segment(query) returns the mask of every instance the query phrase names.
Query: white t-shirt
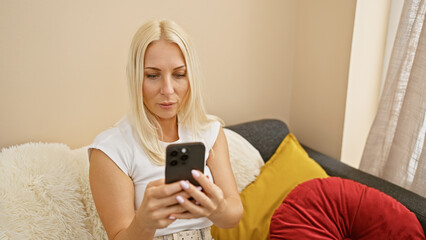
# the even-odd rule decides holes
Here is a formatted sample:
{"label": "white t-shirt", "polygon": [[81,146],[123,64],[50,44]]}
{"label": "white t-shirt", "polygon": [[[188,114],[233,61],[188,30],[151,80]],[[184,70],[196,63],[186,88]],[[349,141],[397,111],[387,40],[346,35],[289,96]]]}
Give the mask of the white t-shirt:
{"label": "white t-shirt", "polygon": [[[134,204],[135,212],[139,207],[143,199],[146,186],[150,182],[165,177],[165,166],[159,166],[151,163],[144,151],[140,146],[135,134],[127,118],[123,118],[113,127],[104,131],[97,136],[89,148],[89,157],[91,148],[99,149],[103,152],[127,175],[131,178],[134,184],[135,192],[135,197]],[[179,139],[173,143],[178,143],[196,141],[203,142],[206,147],[205,158],[205,167],[204,174],[208,176],[213,182],[213,177],[206,163],[211,149],[217,138],[220,127],[220,123],[215,120],[208,128],[197,135],[197,139],[193,139],[193,135],[191,131],[179,123],[178,128]],[[178,219],[167,227],[156,231],[155,236],[160,236],[190,229],[201,229],[212,225],[212,223],[208,218],[188,219],[190,220]],[[172,143],[161,142],[166,146]]]}

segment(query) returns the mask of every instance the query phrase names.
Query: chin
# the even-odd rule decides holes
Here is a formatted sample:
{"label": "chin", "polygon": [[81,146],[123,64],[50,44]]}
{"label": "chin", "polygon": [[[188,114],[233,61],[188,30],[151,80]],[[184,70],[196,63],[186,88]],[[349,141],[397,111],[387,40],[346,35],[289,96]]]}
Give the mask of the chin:
{"label": "chin", "polygon": [[177,113],[173,114],[160,114],[156,115],[159,119],[166,120],[170,120],[176,117],[177,115]]}

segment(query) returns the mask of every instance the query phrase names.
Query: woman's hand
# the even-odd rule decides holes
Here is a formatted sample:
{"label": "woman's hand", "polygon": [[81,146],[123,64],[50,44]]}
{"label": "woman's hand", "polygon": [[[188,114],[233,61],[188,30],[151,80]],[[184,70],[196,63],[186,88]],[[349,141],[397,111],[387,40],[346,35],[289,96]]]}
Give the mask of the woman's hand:
{"label": "woman's hand", "polygon": [[205,176],[200,172],[196,170],[193,171],[193,176],[200,184],[203,190],[201,191],[187,181],[180,182],[182,188],[193,200],[190,201],[188,197],[178,195],[177,199],[182,207],[184,207],[188,212],[177,214],[173,214],[170,216],[180,219],[185,219],[203,217],[207,217],[217,226],[221,228],[232,228],[237,226],[243,214],[243,207],[232,170],[229,158],[228,146],[224,132],[222,128],[220,128],[218,136],[207,161],[207,166],[209,167],[215,182],[213,183]]}
{"label": "woman's hand", "polygon": [[[197,170],[192,170],[192,174],[195,180],[196,180],[200,183],[202,190],[200,188],[193,185],[188,181],[180,181],[179,183],[181,187],[187,194],[186,196],[182,194],[177,194],[176,199],[180,204],[187,212],[181,213],[172,214],[171,216],[179,219],[187,219],[203,217],[214,218],[216,214],[221,214],[226,208],[226,203],[223,192],[220,188],[213,183],[203,174]],[[188,196],[192,197],[193,201],[189,200]]]}
{"label": "woman's hand", "polygon": [[159,180],[153,181],[148,184],[145,191],[144,198],[139,209],[137,210],[135,218],[140,227],[154,230],[166,227],[177,219],[172,216],[175,214],[182,214],[187,210],[179,204],[178,205],[177,196],[180,196],[186,198],[190,197],[187,193],[183,191],[182,187],[179,182],[177,182],[170,184],[165,184],[164,178]]}

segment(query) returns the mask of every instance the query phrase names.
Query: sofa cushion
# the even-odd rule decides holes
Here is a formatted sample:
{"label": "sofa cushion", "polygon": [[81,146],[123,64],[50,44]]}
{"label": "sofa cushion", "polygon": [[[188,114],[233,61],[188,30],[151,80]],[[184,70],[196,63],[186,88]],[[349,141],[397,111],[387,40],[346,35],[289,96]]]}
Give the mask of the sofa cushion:
{"label": "sofa cushion", "polygon": [[230,161],[239,192],[240,192],[248,185],[255,180],[259,173],[261,167],[265,164],[258,150],[251,145],[248,141],[237,133],[229,129],[224,128],[224,132],[228,143]]}
{"label": "sofa cushion", "polygon": [[362,184],[375,188],[392,197],[408,208],[408,209],[414,213],[422,226],[423,229],[426,229],[426,198],[419,195],[407,189],[392,183],[388,181],[350,166],[342,162],[320,153],[312,149],[305,147],[305,149],[310,156],[312,158],[321,165],[330,176],[337,176],[342,178],[351,179]]}
{"label": "sofa cushion", "polygon": [[89,185],[88,171],[89,163],[87,153],[87,147],[71,150],[66,144],[52,143],[29,143],[2,149],[0,156],[0,239],[108,239],[98,215],[92,197]]}
{"label": "sofa cushion", "polygon": [[400,203],[384,193],[351,180],[334,177],[330,177],[326,179],[315,179],[301,184],[294,189],[275,212],[272,218],[270,228],[270,239],[357,239],[361,240],[374,239],[425,239],[422,228],[415,215]]}
{"label": "sofa cushion", "polygon": [[279,207],[285,197],[294,187],[303,182],[315,178],[323,178],[328,176],[324,170],[314,161],[310,158],[292,134],[289,134],[282,142],[272,157],[262,168],[259,175],[256,180],[246,187],[240,194],[244,209],[244,214],[238,226],[231,229],[221,229],[215,226],[212,227],[212,236],[217,240],[242,239],[255,239],[259,240],[268,238],[269,226],[270,220],[275,209]]}

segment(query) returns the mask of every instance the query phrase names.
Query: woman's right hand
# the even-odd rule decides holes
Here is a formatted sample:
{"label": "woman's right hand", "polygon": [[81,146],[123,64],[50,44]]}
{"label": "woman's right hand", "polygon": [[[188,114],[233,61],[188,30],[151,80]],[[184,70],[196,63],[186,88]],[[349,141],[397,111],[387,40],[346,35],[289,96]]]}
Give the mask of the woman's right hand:
{"label": "woman's right hand", "polygon": [[143,200],[140,207],[137,211],[135,217],[139,226],[145,228],[154,230],[166,227],[176,220],[174,217],[170,218],[171,214],[182,213],[186,211],[178,202],[176,198],[179,195],[189,199],[189,195],[186,193],[178,182],[166,184],[164,179],[159,179],[148,183],[146,188]]}

